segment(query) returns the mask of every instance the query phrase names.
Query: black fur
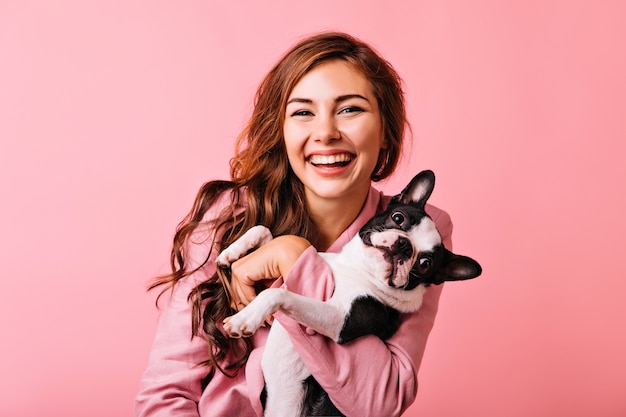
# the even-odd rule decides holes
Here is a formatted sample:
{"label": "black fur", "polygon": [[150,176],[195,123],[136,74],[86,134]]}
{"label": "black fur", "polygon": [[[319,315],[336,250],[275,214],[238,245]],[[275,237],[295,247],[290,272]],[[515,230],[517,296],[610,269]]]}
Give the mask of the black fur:
{"label": "black fur", "polygon": [[346,318],[338,340],[340,344],[346,343],[364,335],[370,334],[375,335],[384,340],[392,336],[397,330],[400,324],[400,317],[398,311],[384,304],[373,296],[366,296],[355,299],[352,304],[349,313]]}
{"label": "black fur", "polygon": [[303,399],[302,416],[313,416],[346,417],[334,405],[327,394],[316,380],[311,375],[304,381],[305,393]]}

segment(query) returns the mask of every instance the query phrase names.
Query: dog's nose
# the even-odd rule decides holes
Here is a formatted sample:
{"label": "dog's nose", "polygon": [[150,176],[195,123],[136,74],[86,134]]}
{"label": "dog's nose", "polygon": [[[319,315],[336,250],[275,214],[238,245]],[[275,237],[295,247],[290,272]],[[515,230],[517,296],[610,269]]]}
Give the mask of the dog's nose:
{"label": "dog's nose", "polygon": [[393,252],[402,255],[407,258],[410,258],[413,254],[413,247],[409,239],[405,237],[399,237],[396,241],[393,248]]}

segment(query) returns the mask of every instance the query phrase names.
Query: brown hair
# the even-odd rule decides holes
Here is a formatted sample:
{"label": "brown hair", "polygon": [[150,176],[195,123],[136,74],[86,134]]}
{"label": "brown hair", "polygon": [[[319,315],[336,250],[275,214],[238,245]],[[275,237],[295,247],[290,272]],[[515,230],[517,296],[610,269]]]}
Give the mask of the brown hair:
{"label": "brown hair", "polygon": [[[252,226],[259,224],[267,226],[274,235],[293,234],[305,237],[315,245],[316,231],[306,209],[303,185],[290,168],[283,140],[283,125],[287,100],[294,87],[305,74],[318,65],[329,60],[344,60],[363,73],[370,82],[379,107],[386,145],[370,178],[375,182],[388,177],[394,170],[402,153],[404,129],[408,126],[400,77],[388,62],[367,44],[347,34],[335,32],[324,32],[304,39],[285,54],[265,77],[257,90],[253,112],[246,126],[236,141],[236,152],[230,163],[231,181],[209,181],[200,189],[191,211],[177,227],[170,258],[172,273],[158,278],[150,288],[166,285],[159,297],[181,279],[203,267],[205,263],[192,271],[186,267],[184,245],[199,225],[206,221],[216,232],[217,241],[211,242],[211,251],[226,247]],[[207,338],[210,358],[205,364],[214,365],[223,373],[228,368],[237,370],[244,365],[251,348],[249,339],[231,339],[225,336],[217,325],[226,317],[234,313],[230,306],[229,296],[221,282],[228,277],[215,275],[197,286],[188,296],[192,306],[192,334]],[[224,192],[230,191],[231,204],[214,219],[204,219],[206,212]],[[222,366],[226,353],[233,348],[240,358],[234,363]]]}

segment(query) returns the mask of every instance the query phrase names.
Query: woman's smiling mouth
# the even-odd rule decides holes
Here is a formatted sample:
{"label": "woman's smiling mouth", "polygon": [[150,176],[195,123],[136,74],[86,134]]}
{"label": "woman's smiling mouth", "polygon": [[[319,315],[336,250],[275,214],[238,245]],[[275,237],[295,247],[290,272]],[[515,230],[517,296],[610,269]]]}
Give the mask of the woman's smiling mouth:
{"label": "woman's smiling mouth", "polygon": [[342,167],[346,166],[353,160],[354,156],[349,153],[343,153],[339,154],[327,155],[323,155],[315,154],[308,157],[308,161],[315,167],[327,167],[329,168]]}

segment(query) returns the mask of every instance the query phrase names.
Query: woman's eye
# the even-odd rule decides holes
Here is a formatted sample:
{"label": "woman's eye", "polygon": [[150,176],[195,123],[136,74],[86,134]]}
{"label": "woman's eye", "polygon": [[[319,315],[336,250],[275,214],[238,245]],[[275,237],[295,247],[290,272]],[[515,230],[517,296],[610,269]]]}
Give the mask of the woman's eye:
{"label": "woman's eye", "polygon": [[293,117],[302,116],[310,116],[314,114],[311,111],[307,110],[299,110],[294,112],[290,115]]}
{"label": "woman's eye", "polygon": [[339,114],[344,114],[362,112],[363,110],[363,109],[357,106],[349,106],[340,110]]}

